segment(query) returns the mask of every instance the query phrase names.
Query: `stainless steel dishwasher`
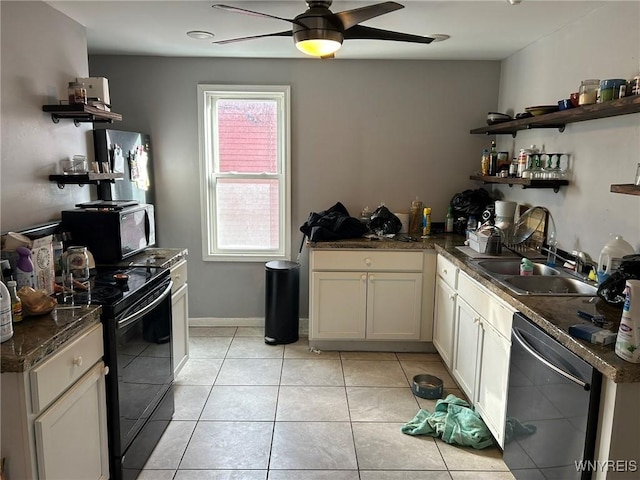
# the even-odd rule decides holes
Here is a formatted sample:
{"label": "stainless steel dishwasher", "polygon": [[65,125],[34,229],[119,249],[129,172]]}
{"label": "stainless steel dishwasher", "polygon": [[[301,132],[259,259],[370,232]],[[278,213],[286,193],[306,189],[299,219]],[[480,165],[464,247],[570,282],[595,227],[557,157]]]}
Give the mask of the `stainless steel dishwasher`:
{"label": "stainless steel dishwasher", "polygon": [[513,316],[512,338],[504,454],[504,460],[517,480],[556,480],[591,479],[591,472],[580,468],[581,462],[593,460],[596,436],[599,403],[602,375],[589,364],[570,351],[523,315],[517,312]]}

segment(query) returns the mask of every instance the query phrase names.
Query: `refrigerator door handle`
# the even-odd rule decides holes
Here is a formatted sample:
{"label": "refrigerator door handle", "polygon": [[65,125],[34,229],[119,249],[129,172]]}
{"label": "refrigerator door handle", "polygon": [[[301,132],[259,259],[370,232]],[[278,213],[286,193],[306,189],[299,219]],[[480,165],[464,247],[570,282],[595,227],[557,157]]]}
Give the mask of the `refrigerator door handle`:
{"label": "refrigerator door handle", "polygon": [[577,384],[587,391],[591,388],[589,384],[558,367],[545,358],[538,352],[525,340],[520,331],[515,325],[512,329],[512,333],[513,337],[525,351],[558,374]]}

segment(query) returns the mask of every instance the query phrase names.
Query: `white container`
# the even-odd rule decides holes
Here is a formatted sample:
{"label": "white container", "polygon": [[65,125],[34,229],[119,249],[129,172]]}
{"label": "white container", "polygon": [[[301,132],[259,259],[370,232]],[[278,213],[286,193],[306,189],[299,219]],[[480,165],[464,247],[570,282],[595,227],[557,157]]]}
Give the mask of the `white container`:
{"label": "white container", "polygon": [[625,287],[625,302],[616,341],[615,350],[616,355],[625,360],[632,363],[640,363],[640,280],[627,280]]}
{"label": "white container", "polygon": [[12,314],[11,316],[12,309],[10,293],[4,283],[0,282],[0,343],[10,339],[13,335]]}
{"label": "white container", "polygon": [[619,235],[615,235],[613,239],[606,243],[600,254],[598,261],[598,278],[601,282],[618,269],[622,260],[625,255],[630,255],[635,253],[634,248]]}

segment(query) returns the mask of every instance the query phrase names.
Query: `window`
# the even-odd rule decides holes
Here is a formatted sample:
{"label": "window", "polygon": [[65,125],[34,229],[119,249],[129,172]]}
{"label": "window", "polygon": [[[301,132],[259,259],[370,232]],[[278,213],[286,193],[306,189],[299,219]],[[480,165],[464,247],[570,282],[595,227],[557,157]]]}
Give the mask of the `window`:
{"label": "window", "polygon": [[261,261],[279,259],[290,259],[290,157],[289,86],[252,86],[198,85],[199,130],[201,166],[201,200],[204,260],[235,261]]}

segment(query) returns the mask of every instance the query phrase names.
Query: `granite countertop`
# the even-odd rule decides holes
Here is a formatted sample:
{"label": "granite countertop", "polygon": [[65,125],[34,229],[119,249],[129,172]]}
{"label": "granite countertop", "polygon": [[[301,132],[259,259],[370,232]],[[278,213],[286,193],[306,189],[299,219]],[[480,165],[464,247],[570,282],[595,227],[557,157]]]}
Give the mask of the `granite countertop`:
{"label": "granite countertop", "polygon": [[321,242],[307,242],[308,247],[316,250],[329,249],[355,249],[414,250],[435,250],[451,261],[459,268],[516,309],[570,350],[593,366],[604,375],[616,383],[631,383],[640,382],[640,364],[635,364],[624,361],[615,354],[613,345],[604,346],[596,345],[569,335],[568,330],[569,326],[579,323],[590,323],[577,316],[577,310],[604,315],[606,321],[612,325],[611,330],[617,332],[622,311],[608,304],[598,297],[545,296],[523,295],[516,295],[496,282],[487,274],[477,268],[471,258],[454,247],[463,245],[464,237],[459,235],[441,234],[412,242],[404,242],[392,239],[370,240],[363,238]]}
{"label": "granite countertop", "polygon": [[[89,326],[99,322],[101,310],[100,306],[81,306],[71,309],[55,309],[51,314],[34,317],[27,317],[21,322],[14,324],[14,336],[0,345],[1,372],[20,372],[28,370],[65,344],[83,330]],[[151,265],[170,268],[188,255],[188,250],[181,248],[149,248],[121,262],[114,264],[119,266],[140,265]]]}
{"label": "granite countertop", "polygon": [[14,333],[12,338],[0,344],[0,358],[1,372],[20,372],[27,371],[87,328],[100,322],[101,307],[93,305],[84,305],[76,308],[54,309],[50,314],[28,317],[13,325]]}

